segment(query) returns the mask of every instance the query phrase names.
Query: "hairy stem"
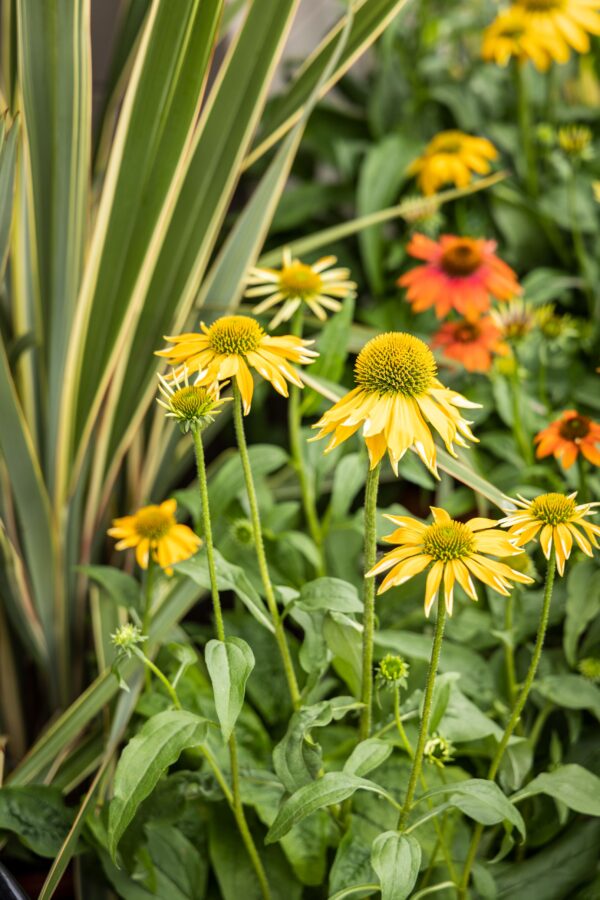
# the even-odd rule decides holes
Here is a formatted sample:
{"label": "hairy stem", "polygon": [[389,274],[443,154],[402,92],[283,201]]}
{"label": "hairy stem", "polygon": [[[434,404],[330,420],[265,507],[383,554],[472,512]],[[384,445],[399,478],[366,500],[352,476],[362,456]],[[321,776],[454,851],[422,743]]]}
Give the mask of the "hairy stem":
{"label": "hairy stem", "polygon": [[[375,578],[365,575],[363,595],[364,604],[362,648],[362,677],[361,700],[364,705],[361,711],[359,739],[364,740],[369,737],[371,729],[373,682],[373,651],[375,616]],[[380,462],[370,470],[367,477],[365,492],[364,527],[364,568],[367,573],[375,565],[377,549],[376,515],[377,509],[377,498],[380,469]]]}

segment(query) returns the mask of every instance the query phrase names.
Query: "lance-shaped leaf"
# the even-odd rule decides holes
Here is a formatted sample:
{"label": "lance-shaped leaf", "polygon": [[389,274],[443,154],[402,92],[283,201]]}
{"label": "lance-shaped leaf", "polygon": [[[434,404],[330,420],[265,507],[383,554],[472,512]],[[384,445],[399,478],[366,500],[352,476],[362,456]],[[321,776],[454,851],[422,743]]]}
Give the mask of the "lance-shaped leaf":
{"label": "lance-shaped leaf", "polygon": [[372,865],[380,880],[382,900],[406,900],[410,895],[417,879],[421,862],[421,848],[417,840],[411,835],[402,835],[397,832],[389,831],[381,834],[373,842],[371,859]]}
{"label": "lance-shaped leaf", "polygon": [[207,643],[205,651],[206,664],[212,683],[216,709],[224,741],[229,740],[244,703],[246,682],[255,665],[254,655],[250,647],[242,638],[230,637],[224,641],[212,640]]}
{"label": "lance-shaped leaf", "polygon": [[418,799],[419,804],[424,799],[440,796],[448,796],[448,802],[476,821],[484,825],[491,825],[506,821],[515,826],[523,837],[525,836],[525,826],[522,816],[510,800],[506,797],[496,783],[482,779],[470,779],[459,783],[438,786],[427,791]]}
{"label": "lance-shaped leaf", "polygon": [[207,720],[185,710],[168,710],[151,718],[128,744],[121,755],[114,777],[113,796],[109,807],[108,830],[108,841],[110,853],[114,858],[120,838],[133,818],[140,803],[150,795],[162,774],[178,759],[183,750],[197,746],[205,741],[207,733]]}

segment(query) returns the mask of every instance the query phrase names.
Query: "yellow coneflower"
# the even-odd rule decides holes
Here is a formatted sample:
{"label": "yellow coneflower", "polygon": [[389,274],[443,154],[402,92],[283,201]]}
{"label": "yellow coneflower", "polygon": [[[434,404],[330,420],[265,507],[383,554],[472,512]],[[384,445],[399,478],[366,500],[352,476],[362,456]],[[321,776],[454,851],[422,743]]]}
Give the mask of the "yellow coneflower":
{"label": "yellow coneflower", "polygon": [[523,11],[534,29],[552,49],[552,56],[562,53],[562,45],[566,44],[579,53],[588,53],[590,49],[589,34],[600,35],[600,0],[514,0],[514,7]]}
{"label": "yellow coneflower", "polygon": [[281,307],[269,324],[270,329],[274,329],[283,322],[288,321],[304,303],[320,321],[326,321],[327,311],[336,312],[342,308],[341,300],[355,292],[357,284],[350,280],[350,270],[346,268],[331,268],[337,261],[335,256],[327,256],[310,265],[293,258],[289,248],[284,248],[281,269],[255,267],[250,269],[248,281],[250,286],[244,294],[249,298],[265,297],[252,311],[257,315],[261,314],[281,303]]}
{"label": "yellow coneflower", "polygon": [[186,370],[182,377],[175,374],[171,382],[158,373],[159,389],[162,397],[157,398],[157,402],[166,412],[166,417],[177,419],[184,434],[194,428],[203,428],[214,420],[215,416],[219,414],[224,403],[233,398],[221,398],[219,383],[210,385],[190,384]]}
{"label": "yellow coneflower", "polygon": [[476,440],[469,427],[471,423],[461,417],[457,407],[474,408],[478,407],[458,393],[443,386],[437,378],[437,366],[432,353],[424,342],[409,334],[392,332],[377,336],[367,343],[358,356],[355,367],[356,387],[327,411],[314,427],[321,429],[313,440],[332,435],[325,452],[330,452],[362,427],[362,433],[368,450],[371,468],[375,467],[387,451],[392,466],[397,475],[399,462],[409,448],[413,448],[427,467],[437,478],[436,453],[430,425],[440,434],[449,452],[456,457],[453,445],[468,446],[465,439]]}
{"label": "yellow coneflower", "polygon": [[114,519],[108,535],[118,540],[116,550],[135,549],[136,559],[141,568],[147,569],[150,556],[168,575],[172,574],[171,566],[194,555],[203,542],[188,526],[176,523],[175,514],[177,504],[175,499],[169,499],[158,505],[150,505],[142,508],[132,515]]}
{"label": "yellow coneflower", "polygon": [[592,142],[593,137],[591,129],[587,126],[583,125],[571,124],[560,128],[558,134],[558,142],[560,147],[567,156],[574,160],[586,159],[593,155]]}
{"label": "yellow coneflower", "polygon": [[178,377],[186,371],[198,373],[198,384],[213,384],[235,378],[243,401],[245,414],[249,414],[253,393],[253,378],[249,368],[253,368],[283,396],[288,397],[288,381],[303,388],[302,380],[289,363],[310,364],[319,355],[308,347],[313,342],[289,335],[274,337],[266,334],[257,321],[250,317],[241,315],[219,317],[210,327],[201,322],[201,332],[164,337],[174,345],[155,354],[166,358]]}
{"label": "yellow coneflower", "polygon": [[498,527],[499,522],[486,518],[474,518],[464,523],[453,520],[445,510],[431,507],[434,522],[428,525],[410,517],[385,516],[399,527],[392,534],[384,538],[386,542],[398,545],[398,549],[388,552],[367,574],[372,577],[391,569],[378,590],[380,594],[395,586],[399,586],[429,567],[425,592],[425,613],[427,617],[436,600],[443,580],[445,605],[448,614],[452,615],[455,583],[458,583],[472,600],[478,600],[472,575],[500,594],[508,595],[513,586],[511,582],[532,583],[532,578],[488,556],[503,557],[520,554],[515,542]]}
{"label": "yellow coneflower", "polygon": [[543,494],[530,501],[526,500],[520,496],[514,503],[519,509],[515,512],[511,512],[501,521],[502,525],[508,528],[508,533],[521,548],[539,535],[539,543],[547,560],[554,547],[558,572],[563,575],[566,560],[570,557],[574,539],[581,550],[589,556],[593,555],[592,547],[598,548],[597,538],[600,534],[600,527],[586,520],[587,516],[595,514],[593,508],[600,503],[589,503],[577,505],[575,501],[576,492],[569,495],[554,493]]}
{"label": "yellow coneflower", "polygon": [[425,149],[424,153],[410,164],[406,174],[417,176],[419,186],[425,195],[430,195],[436,192],[437,188],[450,181],[458,187],[466,187],[471,181],[473,172],[484,175],[490,171],[490,161],[495,159],[498,154],[493,144],[485,138],[469,135],[458,130],[447,130],[435,136]]}
{"label": "yellow coneflower", "polygon": [[569,48],[563,39],[552,39],[536,28],[532,19],[522,7],[514,6],[501,12],[483,34],[482,57],[488,61],[492,61],[501,66],[505,66],[513,56],[520,61],[530,60],[539,71],[546,71],[553,60],[559,63],[565,63],[569,57]]}

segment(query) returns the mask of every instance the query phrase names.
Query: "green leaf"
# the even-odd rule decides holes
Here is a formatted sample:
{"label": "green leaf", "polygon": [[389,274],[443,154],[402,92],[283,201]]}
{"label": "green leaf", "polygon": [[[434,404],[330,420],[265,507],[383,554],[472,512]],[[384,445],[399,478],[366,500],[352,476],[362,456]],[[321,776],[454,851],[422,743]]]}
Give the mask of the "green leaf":
{"label": "green leaf", "polygon": [[126,609],[139,607],[140,597],[140,583],[130,575],[123,571],[110,566],[97,565],[78,566],[78,571],[84,572],[88,578],[100,586],[106,593],[118,606]]}
{"label": "green leaf", "polygon": [[392,753],[393,747],[391,743],[375,738],[369,738],[358,743],[346,761],[343,767],[344,772],[362,777],[380,766]]}
{"label": "green leaf", "polygon": [[[249,580],[242,568],[231,563],[215,551],[215,561],[217,573],[217,582],[220,591],[230,590],[234,592],[257,621],[274,634],[274,628],[268,611],[262,599]],[[194,582],[207,590],[211,587],[210,577],[205,553],[200,553],[176,566],[176,571],[188,576]]]}
{"label": "green leaf", "polygon": [[323,633],[329,649],[333,655],[333,666],[346,683],[355,696],[360,696],[362,665],[362,627],[343,613],[332,611],[326,615],[323,627]]}
{"label": "green leaf", "polygon": [[16,158],[17,138],[19,134],[19,125],[17,121],[13,122],[9,130],[5,133],[7,114],[6,112],[1,121],[0,154],[0,281],[3,279],[8,249],[12,216]]}
{"label": "green leaf", "polygon": [[375,884],[360,884],[343,888],[340,890],[329,896],[328,900],[345,900],[345,898],[362,894],[369,896],[379,889],[379,885]]}
{"label": "green leaf", "polygon": [[339,803],[351,796],[358,790],[365,790],[382,796],[396,806],[396,802],[391,795],[374,782],[342,772],[329,772],[317,780],[303,786],[284,802],[266,837],[266,843],[273,843],[279,840],[296,824],[307,816],[316,811]]}
{"label": "green leaf", "polygon": [[350,583],[338,578],[322,577],[305,584],[301,587],[299,602],[307,611],[330,610],[347,613],[362,612],[363,605],[359,597],[357,588]]}
{"label": "green leaf", "polygon": [[381,834],[373,841],[372,854],[372,865],[380,880],[382,900],[405,900],[409,897],[416,882],[421,864],[421,847],[415,838],[410,835],[402,835],[397,832],[389,831]]}
{"label": "green leaf", "polygon": [[515,803],[540,793],[546,794],[563,803],[569,808],[582,814],[600,817],[600,778],[584,768],[576,764],[569,764],[560,767],[551,772],[543,773],[534,778],[527,786],[511,797],[511,801]]}
{"label": "green leaf", "polygon": [[146,824],[147,844],[156,880],[155,897],[164,897],[170,900],[198,900],[204,894],[208,873],[208,866],[204,856],[189,838],[184,835],[181,830],[171,825],[158,821]]}
{"label": "green leaf", "polygon": [[71,811],[66,808],[59,789],[38,785],[25,787],[7,786],[0,789],[0,829],[14,833],[23,844],[39,856],[51,858],[57,854],[69,830],[73,817]]}
{"label": "green leaf", "polygon": [[[323,327],[317,339],[316,348],[320,355],[310,367],[310,376],[319,378],[337,384],[343,375],[344,368],[348,355],[348,341],[353,320],[355,301],[353,297],[347,297],[343,302],[342,309],[329,319]],[[311,415],[317,411],[322,402],[321,398],[317,392],[307,388],[303,393],[301,408],[303,416]]]}
{"label": "green leaf", "polygon": [[[235,451],[228,451],[226,459],[215,474],[211,476],[209,483],[209,499],[211,508],[225,512],[229,506],[245,489],[244,475],[239,454]],[[269,444],[255,444],[249,448],[250,462],[254,478],[258,480],[280,469],[289,462],[289,454],[281,447]]]}
{"label": "green leaf", "polygon": [[561,675],[550,675],[534,682],[533,688],[546,699],[560,706],[570,709],[588,709],[600,720],[600,688],[584,678],[574,674],[563,674]]}
{"label": "green leaf", "polygon": [[525,826],[522,816],[513,804],[495,783],[482,779],[471,779],[465,781],[436,787],[427,791],[418,798],[417,803],[435,796],[448,796],[448,802],[476,821],[484,825],[498,824],[503,821],[508,821],[517,828],[521,835],[525,837]]}
{"label": "green leaf", "polygon": [[322,767],[321,746],[310,736],[313,728],[327,726],[331,721],[341,719],[350,711],[358,709],[360,705],[352,697],[339,697],[297,710],[291,717],[285,737],[274,747],[273,760],[275,771],[286,789],[291,793],[303,785],[313,781],[317,776]]}
{"label": "green leaf", "polygon": [[364,453],[350,453],[343,457],[335,467],[329,510],[329,514],[333,522],[344,519],[348,513],[356,496],[363,486],[365,482],[367,470],[367,462]]}
{"label": "green leaf", "polygon": [[163,773],[178,759],[182,751],[203,743],[207,735],[207,720],[185,710],[169,710],[152,717],[128,744],[121,756],[114,775],[113,797],[109,805],[108,834],[109,851],[114,859],[119,841],[141,802],[149,796]]}
{"label": "green leaf", "polygon": [[569,572],[567,580],[567,590],[566,613],[563,641],[566,658],[570,665],[574,666],[576,662],[576,653],[579,640],[589,624],[600,612],[600,573],[592,560],[583,560],[573,565]]}
{"label": "green leaf", "polygon": [[224,641],[212,640],[207,643],[205,650],[206,664],[212,683],[216,709],[224,741],[228,742],[244,703],[246,682],[254,667],[255,662],[254,655],[249,645],[239,637],[229,637]]}

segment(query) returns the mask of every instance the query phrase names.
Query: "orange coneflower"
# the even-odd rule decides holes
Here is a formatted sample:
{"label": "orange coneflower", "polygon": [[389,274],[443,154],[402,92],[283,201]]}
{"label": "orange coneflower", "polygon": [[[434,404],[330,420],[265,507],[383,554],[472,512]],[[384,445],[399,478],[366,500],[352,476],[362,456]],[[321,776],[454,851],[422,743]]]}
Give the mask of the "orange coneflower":
{"label": "orange coneflower", "polygon": [[594,465],[600,466],[600,425],[574,410],[565,410],[559,418],[537,434],[534,441],[538,444],[536,454],[537,458],[543,458],[552,454],[562,465],[566,469],[573,465],[581,452],[586,459]]}
{"label": "orange coneflower", "polygon": [[397,284],[407,289],[407,297],[415,312],[421,312],[433,306],[438,318],[443,318],[453,309],[463,315],[474,316],[489,309],[491,295],[498,300],[506,300],[522,292],[515,272],[495,254],[496,243],[491,240],[442,235],[437,242],[417,232],[412,238],[407,248],[409,255],[425,261],[425,265],[417,266],[399,278]]}
{"label": "orange coneflower", "polygon": [[488,372],[492,365],[493,354],[506,355],[509,351],[508,346],[502,342],[500,330],[490,316],[478,319],[462,319],[458,321],[445,323],[433,337],[432,346],[442,348],[444,357],[457,361],[467,370],[473,372]]}

